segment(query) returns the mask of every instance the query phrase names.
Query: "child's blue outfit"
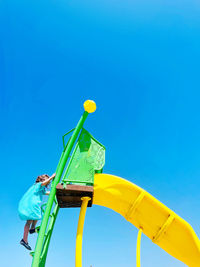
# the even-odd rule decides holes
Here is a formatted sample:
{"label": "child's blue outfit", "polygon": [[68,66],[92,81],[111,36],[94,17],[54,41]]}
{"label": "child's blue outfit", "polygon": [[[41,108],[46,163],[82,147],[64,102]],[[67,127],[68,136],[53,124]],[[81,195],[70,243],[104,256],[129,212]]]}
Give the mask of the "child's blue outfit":
{"label": "child's blue outfit", "polygon": [[41,182],[37,183],[36,183],[32,186],[29,189],[23,196],[19,203],[18,210],[19,216],[21,220],[39,220],[42,218],[41,209],[41,204],[43,196],[46,192],[46,189],[44,185],[43,187]]}

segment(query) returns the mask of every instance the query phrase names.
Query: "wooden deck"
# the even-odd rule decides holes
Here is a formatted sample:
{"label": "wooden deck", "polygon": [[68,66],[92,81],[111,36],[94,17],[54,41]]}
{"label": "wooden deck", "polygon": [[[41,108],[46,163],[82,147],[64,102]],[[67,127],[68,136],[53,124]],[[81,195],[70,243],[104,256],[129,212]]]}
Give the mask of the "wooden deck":
{"label": "wooden deck", "polygon": [[88,203],[88,207],[90,207],[92,206],[93,194],[93,186],[72,185],[71,184],[66,186],[66,188],[64,189],[62,184],[59,183],[56,188],[57,192],[56,193],[58,204],[60,208],[80,207],[81,207],[82,202],[81,198],[87,196],[91,198],[91,199]]}

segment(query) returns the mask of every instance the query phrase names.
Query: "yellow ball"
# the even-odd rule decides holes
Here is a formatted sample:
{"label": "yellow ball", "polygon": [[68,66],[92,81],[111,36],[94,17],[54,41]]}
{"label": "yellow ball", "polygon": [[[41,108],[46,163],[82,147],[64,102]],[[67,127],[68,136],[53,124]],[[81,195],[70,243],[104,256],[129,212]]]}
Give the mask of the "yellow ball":
{"label": "yellow ball", "polygon": [[93,113],[96,109],[96,103],[95,102],[91,100],[88,100],[84,102],[84,107],[85,111],[87,111],[89,113]]}

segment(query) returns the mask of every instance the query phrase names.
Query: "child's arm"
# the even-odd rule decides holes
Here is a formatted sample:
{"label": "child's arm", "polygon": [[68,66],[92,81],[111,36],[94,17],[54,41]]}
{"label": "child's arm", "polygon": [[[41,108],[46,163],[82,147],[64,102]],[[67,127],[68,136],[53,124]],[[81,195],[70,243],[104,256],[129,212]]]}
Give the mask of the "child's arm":
{"label": "child's arm", "polygon": [[54,173],[54,174],[43,182],[42,183],[42,184],[40,185],[45,186],[50,183],[51,180],[55,177],[56,173]]}

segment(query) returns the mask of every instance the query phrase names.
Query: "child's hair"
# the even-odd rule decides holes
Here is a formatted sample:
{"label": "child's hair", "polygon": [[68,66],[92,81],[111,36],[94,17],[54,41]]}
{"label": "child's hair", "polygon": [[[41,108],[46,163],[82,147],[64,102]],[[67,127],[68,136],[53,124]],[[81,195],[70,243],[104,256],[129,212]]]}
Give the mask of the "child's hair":
{"label": "child's hair", "polygon": [[49,175],[45,174],[43,175],[41,175],[37,177],[36,182],[37,183],[42,182],[46,180],[46,178],[49,178]]}

